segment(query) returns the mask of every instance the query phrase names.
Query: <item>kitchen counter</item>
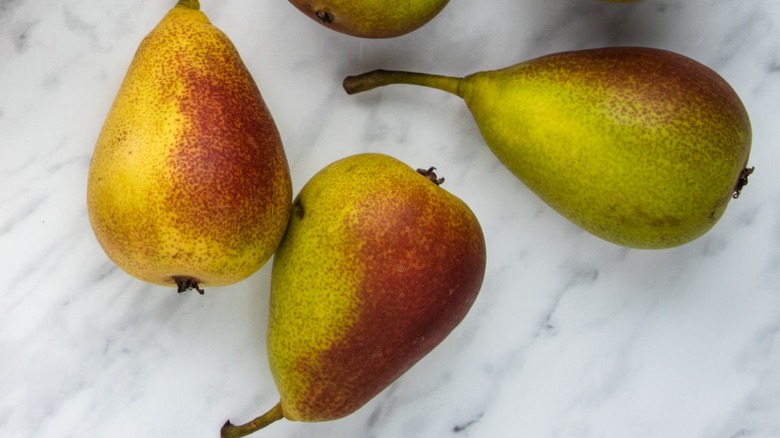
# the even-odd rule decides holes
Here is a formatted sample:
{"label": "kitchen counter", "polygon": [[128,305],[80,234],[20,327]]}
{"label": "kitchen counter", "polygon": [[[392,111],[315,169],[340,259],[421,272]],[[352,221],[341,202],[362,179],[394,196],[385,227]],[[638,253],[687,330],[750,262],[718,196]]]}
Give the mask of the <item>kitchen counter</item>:
{"label": "kitchen counter", "polygon": [[[466,201],[484,227],[489,258],[482,292],[467,317],[442,344],[363,408],[342,420],[312,424],[281,421],[252,436],[283,438],[573,437],[578,438],[767,438],[780,436],[780,128],[780,3],[772,0],[648,0],[634,4],[603,3],[592,0],[453,0],[431,23],[411,34],[390,40],[365,40],[337,34],[311,21],[284,0],[202,0],[202,10],[232,39],[258,84],[282,134],[296,192],[318,170],[341,157],[368,151],[392,155],[415,167],[436,166],[447,190]],[[10,1],[0,1],[0,437],[216,438],[224,421],[245,422],[272,407],[278,399],[264,349],[271,263],[240,284],[184,294],[133,279],[108,260],[91,231],[85,208],[86,175],[98,133],[139,42],[173,5],[174,1]],[[506,66],[551,52],[615,45],[642,45],[674,50],[712,67],[734,87],[750,113],[753,129],[750,182],[711,231],[689,244],[666,250],[630,250],[599,240],[562,218],[508,172],[488,150],[462,100],[441,91],[397,86],[348,97],[340,87],[343,77],[381,67],[457,75]]]}

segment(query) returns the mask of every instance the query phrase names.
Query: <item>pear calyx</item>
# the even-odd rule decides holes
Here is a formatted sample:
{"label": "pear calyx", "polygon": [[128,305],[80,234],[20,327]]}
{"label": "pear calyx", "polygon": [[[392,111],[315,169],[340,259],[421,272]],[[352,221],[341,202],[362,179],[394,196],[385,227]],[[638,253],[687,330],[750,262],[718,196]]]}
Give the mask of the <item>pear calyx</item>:
{"label": "pear calyx", "polygon": [[427,170],[423,169],[417,169],[416,172],[424,176],[436,185],[439,186],[445,181],[444,177],[438,178],[435,172],[436,168],[434,167],[429,167]]}
{"label": "pear calyx", "polygon": [[732,196],[734,200],[740,197],[741,191],[748,183],[748,178],[754,171],[756,167],[745,167],[741,171],[736,184],[733,195]]}
{"label": "pear calyx", "polygon": [[329,24],[333,23],[334,19],[333,15],[328,11],[326,10],[318,10],[315,12],[315,16],[321,23],[325,24]]}
{"label": "pear calyx", "polygon": [[181,294],[190,290],[196,290],[199,294],[204,295],[205,291],[199,287],[199,280],[192,277],[186,276],[173,276],[171,277],[177,285],[177,293]]}

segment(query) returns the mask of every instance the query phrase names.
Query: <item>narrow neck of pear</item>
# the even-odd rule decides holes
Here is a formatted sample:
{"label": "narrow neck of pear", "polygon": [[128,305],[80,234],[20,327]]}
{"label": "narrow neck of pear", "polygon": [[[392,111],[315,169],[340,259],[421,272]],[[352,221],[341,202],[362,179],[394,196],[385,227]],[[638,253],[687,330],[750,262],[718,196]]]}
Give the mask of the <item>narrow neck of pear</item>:
{"label": "narrow neck of pear", "polygon": [[200,9],[200,5],[199,0],[178,0],[176,6],[194,10],[198,10]]}
{"label": "narrow neck of pear", "polygon": [[380,87],[393,84],[403,84],[423,86],[438,89],[444,91],[463,97],[462,78],[413,72],[385,70],[376,70],[354,76],[350,76],[344,79],[343,84],[345,91],[349,94],[354,94]]}

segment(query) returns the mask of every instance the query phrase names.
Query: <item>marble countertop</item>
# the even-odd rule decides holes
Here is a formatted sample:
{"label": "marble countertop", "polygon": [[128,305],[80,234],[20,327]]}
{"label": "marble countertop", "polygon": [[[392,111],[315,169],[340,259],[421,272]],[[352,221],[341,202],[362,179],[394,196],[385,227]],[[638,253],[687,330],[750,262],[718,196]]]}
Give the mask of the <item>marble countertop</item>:
{"label": "marble countertop", "polygon": [[[310,20],[284,0],[202,0],[202,10],[230,36],[259,85],[284,140],[296,193],[315,172],[336,159],[364,151],[388,153],[416,167],[436,166],[446,179],[445,188],[467,202],[479,217],[486,234],[488,265],[482,292],[467,318],[441,345],[361,410],[342,420],[314,424],[278,422],[254,437],[480,437],[770,438],[780,436],[780,186],[778,141],[780,134],[780,2],[773,0],[649,0],[636,4],[613,4],[587,0],[453,0],[435,20],[412,34],[389,40],[363,40],[331,32]],[[278,399],[264,352],[270,264],[237,286],[209,289],[204,296],[148,285],[129,277],[106,258],[91,232],[85,209],[86,174],[97,135],[138,43],[175,2],[171,1],[0,0],[0,438],[107,437],[216,437],[224,421],[244,422],[270,408]],[[348,97],[339,86],[344,76],[378,68],[410,69],[456,75],[505,66],[550,52],[611,45],[644,45],[674,50],[712,67],[731,83],[750,111],[754,138],[750,163],[757,168],[748,186],[709,233],[688,245],[661,251],[628,250],[592,237],[556,214],[509,173],[488,150],[462,101],[439,91],[396,87]]]}

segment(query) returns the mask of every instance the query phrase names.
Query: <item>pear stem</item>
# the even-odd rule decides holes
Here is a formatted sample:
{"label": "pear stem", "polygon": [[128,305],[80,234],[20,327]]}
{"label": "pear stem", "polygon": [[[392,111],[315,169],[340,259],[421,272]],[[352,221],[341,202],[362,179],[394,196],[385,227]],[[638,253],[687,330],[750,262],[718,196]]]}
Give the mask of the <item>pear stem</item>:
{"label": "pear stem", "polygon": [[370,90],[379,87],[394,84],[401,84],[416,85],[439,89],[462,97],[460,84],[462,83],[462,78],[422,73],[386,70],[376,70],[358,75],[346,77],[343,82],[343,86],[346,92],[350,95]]}
{"label": "pear stem", "polygon": [[178,0],[177,4],[175,5],[178,7],[182,7],[194,10],[199,10],[200,8],[199,0]]}
{"label": "pear stem", "polygon": [[244,437],[261,429],[276,421],[284,418],[284,416],[281,401],[266,413],[242,425],[234,425],[228,420],[222,427],[220,433],[220,438],[239,438]]}

